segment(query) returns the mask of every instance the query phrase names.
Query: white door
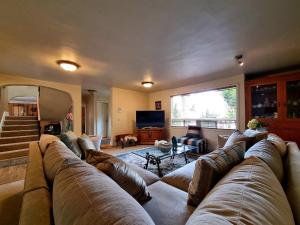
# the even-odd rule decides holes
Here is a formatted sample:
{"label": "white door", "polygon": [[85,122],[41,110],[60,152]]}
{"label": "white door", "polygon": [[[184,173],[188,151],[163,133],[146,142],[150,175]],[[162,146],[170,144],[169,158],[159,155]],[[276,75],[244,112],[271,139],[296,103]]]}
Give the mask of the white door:
{"label": "white door", "polygon": [[108,127],[108,103],[104,102],[97,101],[96,107],[97,117],[97,128],[96,126],[97,135],[104,137],[107,137]]}

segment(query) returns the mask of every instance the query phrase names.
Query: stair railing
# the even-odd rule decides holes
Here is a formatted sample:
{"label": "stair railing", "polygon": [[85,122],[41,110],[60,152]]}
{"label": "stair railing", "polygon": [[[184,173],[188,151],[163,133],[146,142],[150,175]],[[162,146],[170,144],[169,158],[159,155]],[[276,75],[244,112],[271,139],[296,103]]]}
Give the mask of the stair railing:
{"label": "stair railing", "polygon": [[2,126],[4,125],[5,117],[8,116],[9,116],[9,112],[5,111],[4,110],[2,117],[1,116],[0,127],[0,131],[2,131]]}

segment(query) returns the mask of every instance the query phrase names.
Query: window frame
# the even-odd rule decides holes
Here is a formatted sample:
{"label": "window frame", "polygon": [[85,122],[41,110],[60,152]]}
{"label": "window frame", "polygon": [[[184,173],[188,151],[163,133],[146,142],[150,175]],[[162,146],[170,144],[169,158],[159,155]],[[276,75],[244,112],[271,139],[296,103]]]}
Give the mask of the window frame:
{"label": "window frame", "polygon": [[[179,96],[183,96],[193,94],[218,90],[221,90],[231,88],[236,88],[236,116],[235,120],[236,128],[226,128],[208,127],[201,127],[204,129],[226,130],[234,130],[238,129],[239,125],[238,120],[239,122],[239,105],[240,107],[239,98],[239,85],[237,84],[233,84],[231,85],[213,88],[209,88],[204,90],[198,91],[187,92],[183,94],[179,94],[173,95],[170,96],[170,127],[173,128],[178,128],[178,129],[182,128],[186,128],[190,125],[177,126],[172,124],[173,120],[172,115],[172,97]],[[195,120],[193,119],[186,119],[189,120]],[[228,120],[230,120],[229,118]]]}

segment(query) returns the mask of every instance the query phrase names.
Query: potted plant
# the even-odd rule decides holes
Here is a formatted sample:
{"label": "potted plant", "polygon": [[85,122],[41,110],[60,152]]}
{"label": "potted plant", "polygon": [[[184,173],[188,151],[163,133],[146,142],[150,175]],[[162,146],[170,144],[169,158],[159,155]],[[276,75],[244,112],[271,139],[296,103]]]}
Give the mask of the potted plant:
{"label": "potted plant", "polygon": [[256,119],[252,119],[248,122],[247,126],[249,129],[256,130],[265,130],[266,128],[264,123]]}

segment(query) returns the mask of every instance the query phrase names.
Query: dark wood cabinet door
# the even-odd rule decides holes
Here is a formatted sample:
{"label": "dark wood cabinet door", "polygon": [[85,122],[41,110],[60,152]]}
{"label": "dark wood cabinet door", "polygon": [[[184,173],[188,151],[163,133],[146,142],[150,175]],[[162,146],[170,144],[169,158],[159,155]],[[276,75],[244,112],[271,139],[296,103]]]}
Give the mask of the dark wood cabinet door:
{"label": "dark wood cabinet door", "polygon": [[165,133],[163,128],[161,129],[156,128],[152,129],[137,129],[137,134],[140,144],[154,144],[155,140],[163,140],[164,138],[164,133]]}
{"label": "dark wood cabinet door", "polygon": [[251,118],[256,118],[260,121],[264,122],[267,126],[268,131],[278,135],[287,141],[295,141],[300,147],[300,72],[295,73],[275,75],[247,81],[245,83],[245,95],[246,117],[246,124]]}

